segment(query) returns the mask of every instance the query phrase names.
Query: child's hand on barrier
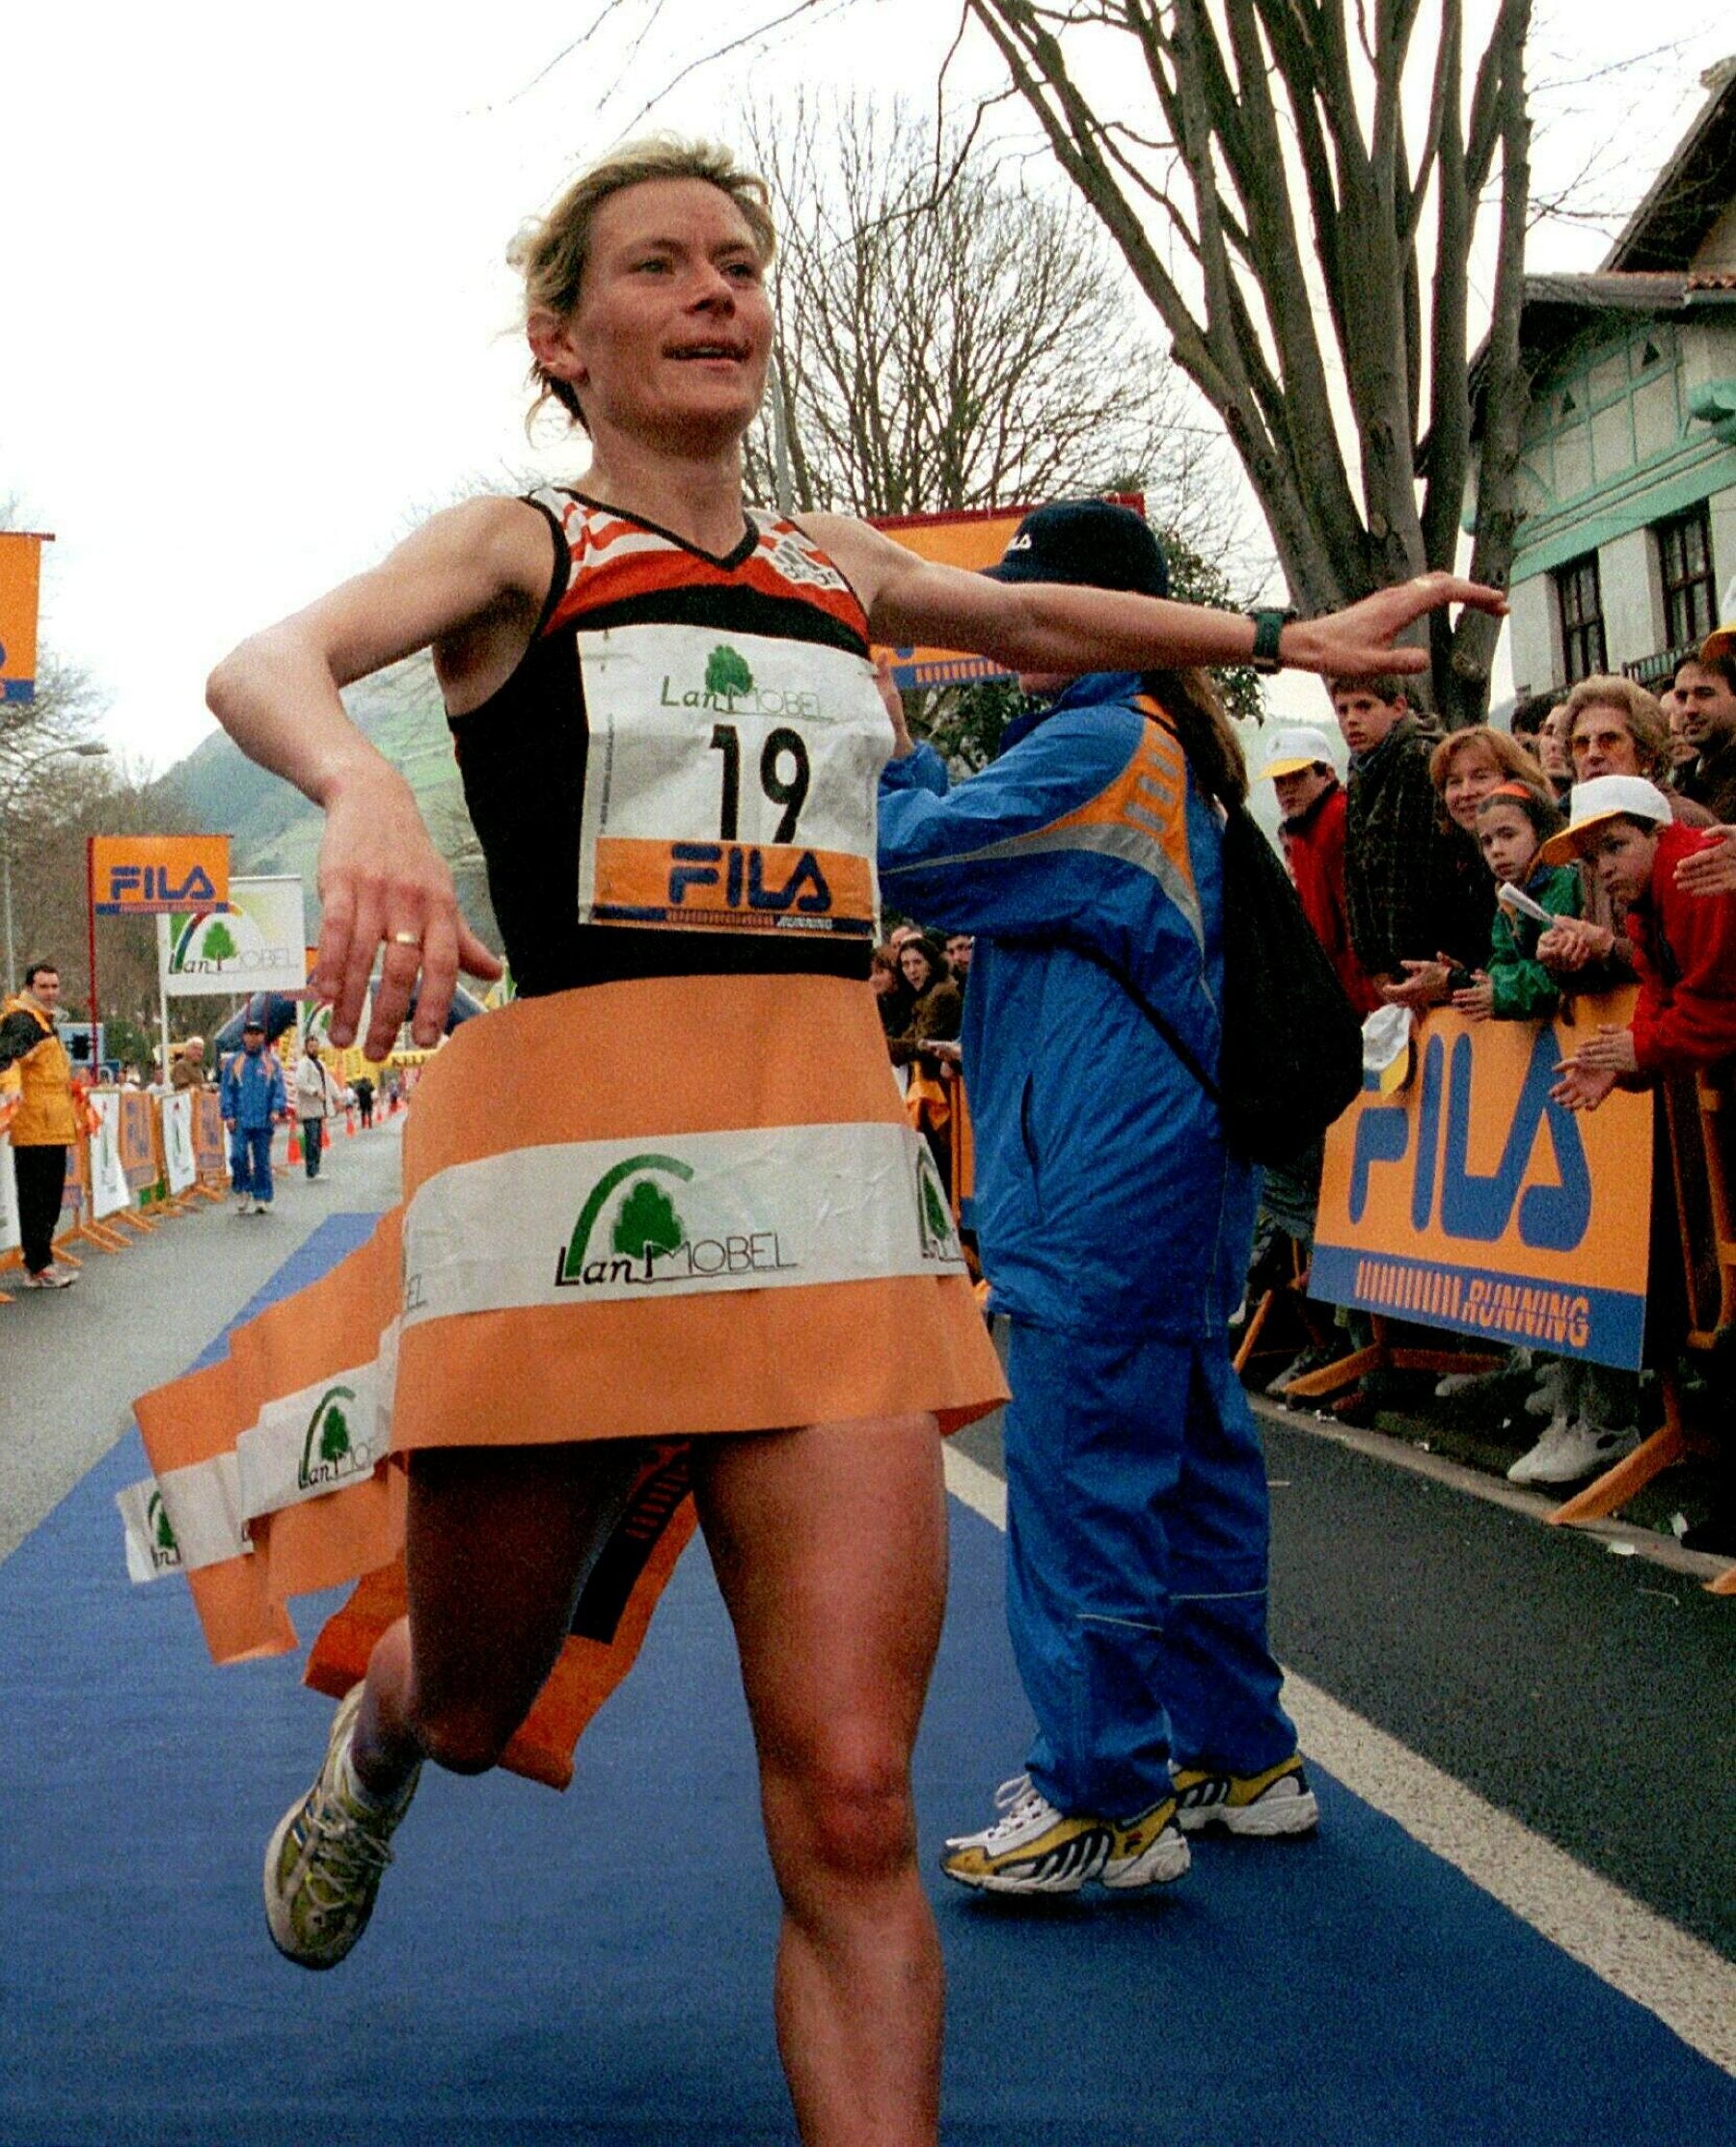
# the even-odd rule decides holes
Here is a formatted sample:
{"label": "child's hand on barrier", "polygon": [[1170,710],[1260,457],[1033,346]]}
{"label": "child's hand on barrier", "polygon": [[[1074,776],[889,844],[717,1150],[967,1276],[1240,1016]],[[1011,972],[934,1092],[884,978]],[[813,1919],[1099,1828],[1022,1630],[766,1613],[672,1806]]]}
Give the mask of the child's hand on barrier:
{"label": "child's hand on barrier", "polygon": [[1434,962],[1405,960],[1402,964],[1406,978],[1400,984],[1381,986],[1382,996],[1388,1003],[1405,1006],[1416,1012],[1446,1003],[1450,994],[1450,981],[1453,965],[1451,956],[1440,954]]}
{"label": "child's hand on barrier", "polygon": [[1608,1070],[1617,1076],[1637,1072],[1637,1057],[1632,1033],[1628,1028],[1601,1024],[1594,1036],[1582,1045],[1576,1055],[1579,1062],[1589,1067]]}
{"label": "child's hand on barrier", "polygon": [[1607,929],[1581,919],[1563,918],[1543,933],[1537,944],[1536,957],[1553,973],[1570,974],[1582,969],[1593,961],[1607,959],[1613,947],[1614,935]]}
{"label": "child's hand on barrier", "polygon": [[1582,1053],[1560,1063],[1557,1069],[1561,1077],[1551,1089],[1551,1100],[1572,1110],[1595,1110],[1614,1087],[1616,1076],[1614,1070],[1586,1064]]}
{"label": "child's hand on barrier", "polygon": [[1493,986],[1486,973],[1479,970],[1474,973],[1474,983],[1453,992],[1451,998],[1452,1007],[1468,1020],[1478,1021],[1491,1018],[1493,1014]]}

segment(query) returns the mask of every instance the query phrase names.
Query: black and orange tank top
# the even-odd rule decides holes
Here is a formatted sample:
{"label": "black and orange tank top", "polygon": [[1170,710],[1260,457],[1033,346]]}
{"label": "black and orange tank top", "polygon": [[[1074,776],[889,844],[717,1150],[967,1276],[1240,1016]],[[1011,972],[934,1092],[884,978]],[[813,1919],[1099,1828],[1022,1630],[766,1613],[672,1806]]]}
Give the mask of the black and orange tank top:
{"label": "black and orange tank top", "polygon": [[532,996],[624,978],[707,973],[821,973],[866,979],[879,905],[874,869],[876,792],[892,736],[869,660],[867,621],[854,592],[826,555],[787,520],[747,521],[735,551],[717,558],[638,519],[562,488],[529,496],[551,522],[556,557],[544,614],[519,667],[489,700],[450,723],[468,807],[486,861],[492,900],[520,993]]}

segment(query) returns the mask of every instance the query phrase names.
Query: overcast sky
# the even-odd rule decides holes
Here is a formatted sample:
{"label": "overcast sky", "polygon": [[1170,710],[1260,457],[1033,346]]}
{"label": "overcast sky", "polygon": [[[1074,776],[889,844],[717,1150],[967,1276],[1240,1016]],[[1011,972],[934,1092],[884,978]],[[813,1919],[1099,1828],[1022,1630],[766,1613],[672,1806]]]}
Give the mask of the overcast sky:
{"label": "overcast sky", "polygon": [[[619,40],[547,68],[601,1],[512,0],[438,16],[420,0],[311,0],[282,12],[180,0],[157,11],[95,0],[82,8],[9,7],[0,25],[6,194],[0,231],[0,497],[14,495],[28,526],[57,532],[44,559],[44,641],[90,671],[112,704],[104,733],[116,748],[163,769],[204,735],[203,673],[232,641],[371,561],[429,507],[529,467],[571,473],[574,454],[534,454],[521,429],[527,399],[505,242],[575,167],[634,126],[640,106],[730,18],[759,19],[741,0],[666,0],[654,41],[633,62]],[[956,18],[933,0],[853,0],[815,26],[701,73],[657,106],[656,122],[730,138],[744,95],[877,86],[929,98]],[[1534,161],[1540,191],[1570,177],[1602,141],[1615,147],[1589,189],[1599,204],[1630,206],[1698,104],[1697,71],[1736,43],[1689,0],[1654,0],[1641,16],[1644,39],[1681,50],[1553,100],[1572,110],[1541,134]],[[1612,0],[1581,0],[1539,39],[1535,72],[1558,77],[1637,50],[1641,12]],[[1554,226],[1537,234],[1533,266],[1593,266],[1606,234]],[[988,79],[993,56],[965,49],[960,84]]]}

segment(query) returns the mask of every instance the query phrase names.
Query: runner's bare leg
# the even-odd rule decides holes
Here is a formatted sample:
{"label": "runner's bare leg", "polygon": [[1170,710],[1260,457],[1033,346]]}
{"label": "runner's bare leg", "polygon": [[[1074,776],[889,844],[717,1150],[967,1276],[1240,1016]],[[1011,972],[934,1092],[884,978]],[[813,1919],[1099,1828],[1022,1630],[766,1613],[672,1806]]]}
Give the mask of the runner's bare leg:
{"label": "runner's bare leg", "polygon": [[933,1418],[922,1415],[695,1442],[694,1470],[701,1519],[736,1632],[758,1750],[767,1840],[785,1907],[776,1978],[777,2037],[802,2137],[809,2147],[929,2147],[936,2139],[943,1994],[940,1947],[918,1875],[909,1765],[940,1630],[945,1587],[946,1533],[940,1445]]}
{"label": "runner's bare leg", "polygon": [[405,1551],[410,1616],[390,1628],[373,1649],[352,1751],[358,1779],[377,1796],[394,1792],[423,1756],[463,1774],[491,1768],[529,1711],[561,1650],[580,1587],[635,1481],[642,1450],[636,1441],[610,1441],[536,1446],[421,1450],[411,1455]]}

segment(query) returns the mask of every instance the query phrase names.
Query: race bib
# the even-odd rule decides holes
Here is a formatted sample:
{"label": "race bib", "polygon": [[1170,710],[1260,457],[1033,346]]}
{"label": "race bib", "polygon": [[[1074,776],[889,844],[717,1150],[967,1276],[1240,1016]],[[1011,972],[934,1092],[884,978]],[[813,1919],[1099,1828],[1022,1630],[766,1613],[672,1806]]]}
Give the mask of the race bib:
{"label": "race bib", "polygon": [[582,923],[737,932],[774,931],[871,937],[876,929],[875,812],[879,776],[891,748],[890,725],[866,659],[836,648],[687,625],[637,625],[578,635],[589,741],[580,854],[579,918]]}

